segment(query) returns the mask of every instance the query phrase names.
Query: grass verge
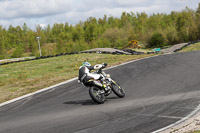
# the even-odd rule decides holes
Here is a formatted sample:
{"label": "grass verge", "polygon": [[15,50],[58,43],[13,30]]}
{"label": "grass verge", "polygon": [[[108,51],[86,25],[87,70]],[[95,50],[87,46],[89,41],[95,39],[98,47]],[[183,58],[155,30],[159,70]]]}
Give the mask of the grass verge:
{"label": "grass verge", "polygon": [[200,133],[200,131],[191,131],[193,132],[189,132],[192,133]]}
{"label": "grass verge", "polygon": [[65,81],[78,76],[78,70],[83,61],[88,61],[92,64],[99,64],[97,63],[107,62],[109,67],[110,66],[111,66],[123,63],[128,61],[142,58],[151,56],[153,55],[117,55],[97,54],[78,54],[74,55],[69,55],[51,58],[44,59],[25,62],[17,63],[6,65],[0,66],[0,103],[4,102],[17,97],[24,95],[49,86]]}
{"label": "grass verge", "polygon": [[192,51],[196,51],[200,50],[200,43],[196,43],[191,45],[190,45],[182,49],[180,52],[187,52]]}

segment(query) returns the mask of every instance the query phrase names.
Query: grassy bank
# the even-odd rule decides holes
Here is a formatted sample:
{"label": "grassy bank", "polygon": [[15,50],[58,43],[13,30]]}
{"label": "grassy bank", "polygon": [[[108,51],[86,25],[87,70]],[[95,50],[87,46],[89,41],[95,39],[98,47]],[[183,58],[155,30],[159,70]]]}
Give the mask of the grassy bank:
{"label": "grassy bank", "polygon": [[196,51],[200,50],[200,43],[196,43],[191,45],[190,45],[182,49],[180,52],[187,52],[192,51]]}
{"label": "grassy bank", "polygon": [[193,131],[190,133],[200,133],[200,131]]}
{"label": "grassy bank", "polygon": [[37,60],[12,64],[0,66],[0,103],[4,102],[11,99],[21,96],[25,94],[30,93],[35,91],[61,82],[75,77],[78,76],[78,70],[83,61],[88,61],[94,64],[105,62],[107,62],[109,66],[110,66],[136,59],[147,57],[153,55],[116,55],[94,54],[78,54],[76,55],[69,55],[52,58]]}

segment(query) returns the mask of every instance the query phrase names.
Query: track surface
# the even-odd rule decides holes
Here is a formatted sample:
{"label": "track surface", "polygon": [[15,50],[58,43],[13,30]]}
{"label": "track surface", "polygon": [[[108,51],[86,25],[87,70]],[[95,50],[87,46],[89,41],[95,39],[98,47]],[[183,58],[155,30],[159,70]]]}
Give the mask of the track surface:
{"label": "track surface", "polygon": [[107,70],[106,72],[110,73],[112,77],[124,87],[126,92],[126,97],[122,99],[117,98],[113,93],[103,105],[97,105],[90,99],[87,88],[86,88],[74,81],[45,92],[38,94],[0,108],[0,133],[66,133],[75,132],[82,133],[93,132],[98,133],[102,132],[109,133],[115,132],[148,133],[157,130],[175,122],[178,121],[189,114],[199,105],[200,101],[200,52],[181,53],[170,55],[164,55],[134,62],[121,66]]}

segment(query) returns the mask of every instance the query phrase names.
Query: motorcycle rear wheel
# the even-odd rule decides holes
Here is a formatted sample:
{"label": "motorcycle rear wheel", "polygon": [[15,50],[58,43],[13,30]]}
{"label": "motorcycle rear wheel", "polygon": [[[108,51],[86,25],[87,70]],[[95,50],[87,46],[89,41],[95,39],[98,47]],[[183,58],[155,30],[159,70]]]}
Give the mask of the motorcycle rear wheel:
{"label": "motorcycle rear wheel", "polygon": [[100,92],[103,90],[101,90],[97,87],[93,86],[89,88],[89,94],[93,101],[99,104],[103,104],[105,100],[105,98],[104,93]]}

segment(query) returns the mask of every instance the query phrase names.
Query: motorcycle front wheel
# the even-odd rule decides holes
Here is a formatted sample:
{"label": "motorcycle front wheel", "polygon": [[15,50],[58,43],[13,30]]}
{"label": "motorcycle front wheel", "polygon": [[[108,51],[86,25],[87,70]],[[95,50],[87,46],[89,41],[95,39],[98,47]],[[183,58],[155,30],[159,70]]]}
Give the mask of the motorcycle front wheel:
{"label": "motorcycle front wheel", "polygon": [[105,100],[105,97],[103,92],[102,94],[102,90],[101,90],[97,87],[93,86],[89,88],[89,94],[93,101],[94,101],[99,104],[103,104]]}
{"label": "motorcycle front wheel", "polygon": [[117,84],[114,80],[111,85],[112,86],[112,90],[119,98],[123,98],[125,96],[125,92],[123,88],[119,86],[121,85]]}

